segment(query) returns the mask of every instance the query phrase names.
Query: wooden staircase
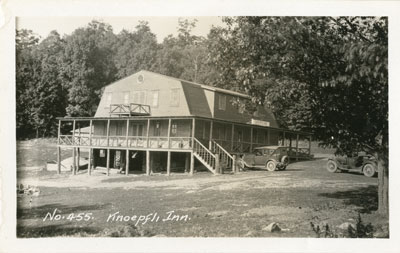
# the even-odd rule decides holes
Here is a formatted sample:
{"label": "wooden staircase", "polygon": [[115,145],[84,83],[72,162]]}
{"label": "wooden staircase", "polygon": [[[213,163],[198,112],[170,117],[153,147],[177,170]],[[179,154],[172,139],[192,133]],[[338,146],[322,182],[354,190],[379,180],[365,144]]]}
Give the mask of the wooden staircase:
{"label": "wooden staircase", "polygon": [[224,169],[231,168],[234,173],[235,171],[235,161],[234,157],[230,154],[220,145],[213,140],[212,143],[212,150],[210,150],[206,147],[199,141],[194,137],[193,154],[204,166],[214,174],[220,174]]}
{"label": "wooden staircase", "polygon": [[199,141],[195,138],[194,137],[193,154],[208,170],[209,170],[214,174],[216,174],[216,169],[215,171],[216,163],[216,158],[214,154]]}
{"label": "wooden staircase", "polygon": [[235,160],[233,156],[222,147],[222,145],[218,144],[216,141],[212,140],[211,145],[211,152],[219,156],[219,161],[221,169],[222,170],[231,169],[234,173],[235,171]]}

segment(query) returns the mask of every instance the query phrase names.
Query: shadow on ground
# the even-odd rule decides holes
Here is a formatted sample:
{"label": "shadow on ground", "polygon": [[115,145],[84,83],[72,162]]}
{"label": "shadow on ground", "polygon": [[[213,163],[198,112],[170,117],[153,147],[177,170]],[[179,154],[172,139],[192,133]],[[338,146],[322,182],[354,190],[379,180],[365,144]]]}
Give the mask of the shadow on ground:
{"label": "shadow on ground", "polygon": [[65,236],[84,236],[95,235],[99,233],[103,230],[102,228],[92,227],[75,227],[67,226],[64,224],[52,224],[54,225],[40,226],[17,226],[17,237],[22,238],[46,237]]}
{"label": "shadow on ground", "polygon": [[320,196],[343,200],[344,205],[353,205],[359,207],[359,211],[362,213],[370,213],[378,209],[378,186],[370,185],[371,186],[361,187],[354,189],[343,191],[339,191],[331,193],[323,193],[317,194]]}

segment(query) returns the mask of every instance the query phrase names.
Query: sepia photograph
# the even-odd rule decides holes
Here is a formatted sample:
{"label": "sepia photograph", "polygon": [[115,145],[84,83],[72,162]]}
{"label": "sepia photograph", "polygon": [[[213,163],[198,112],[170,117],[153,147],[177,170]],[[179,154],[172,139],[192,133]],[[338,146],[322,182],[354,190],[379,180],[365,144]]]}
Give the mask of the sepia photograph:
{"label": "sepia photograph", "polygon": [[[15,233],[7,235],[23,241],[40,240],[113,238],[138,239],[202,239],[206,238],[267,239],[308,239],[335,242],[359,243],[373,240],[383,243],[393,238],[394,213],[390,209],[393,191],[389,188],[389,15],[255,15],[85,16],[39,16],[19,15],[14,17],[14,60],[13,85],[15,106],[11,115],[15,121],[15,148],[8,148],[15,158],[13,185]],[[199,252],[193,248],[184,252]]]}
{"label": "sepia photograph", "polygon": [[[81,19],[67,18],[68,26],[77,25],[70,33],[63,32],[64,27],[49,31],[42,37],[32,26],[45,33],[43,18],[17,18],[16,44],[17,140],[17,237],[86,236],[255,237],[389,237],[387,208],[388,120],[388,21],[386,17],[242,17],[191,17],[145,18],[130,22],[129,18],[94,19],[80,26]],[[162,38],[157,33],[159,26],[172,32]],[[117,32],[111,23],[123,25]],[[51,24],[65,22],[56,18]]]}

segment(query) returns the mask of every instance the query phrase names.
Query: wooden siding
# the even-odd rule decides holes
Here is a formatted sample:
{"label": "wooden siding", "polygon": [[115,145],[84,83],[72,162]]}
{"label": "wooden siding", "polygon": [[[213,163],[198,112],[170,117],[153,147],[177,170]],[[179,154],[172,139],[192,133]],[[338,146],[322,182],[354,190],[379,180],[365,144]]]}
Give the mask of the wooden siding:
{"label": "wooden siding", "polygon": [[206,95],[205,90],[197,85],[185,82],[182,82],[182,86],[184,91],[187,102],[191,115],[193,115],[212,118],[211,117],[213,116],[209,105],[209,100]]}
{"label": "wooden siding", "polygon": [[[244,95],[211,87],[189,82],[147,71],[141,71],[137,73],[106,86],[102,97],[96,112],[95,117],[109,117],[109,104],[142,103],[151,106],[151,116],[194,116],[219,119],[247,123],[253,118],[269,122],[271,127],[278,127],[276,120],[271,112],[260,107],[254,116],[245,112],[240,114],[238,107],[231,102],[238,98],[242,99],[247,99]],[[220,95],[227,97],[224,110],[219,109],[219,103]],[[138,75],[144,75],[144,80],[140,84],[138,81]],[[171,90],[177,91],[176,96],[172,97]],[[153,94],[159,100],[154,104]],[[137,100],[134,99],[137,92]]]}
{"label": "wooden siding", "polygon": [[[145,94],[142,102],[145,104],[150,105],[151,109],[151,116],[190,116],[190,114],[188,106],[181,82],[172,78],[165,78],[164,76],[145,71],[141,71],[137,73],[115,82],[105,87],[104,92],[96,112],[95,117],[109,117],[109,107],[108,103],[115,104],[125,104],[128,91],[129,93],[128,103],[136,103],[139,101],[134,101],[134,92],[142,91]],[[178,93],[178,98],[179,104],[176,106],[171,103],[171,89],[177,89]],[[153,91],[158,91],[158,105],[153,107],[152,98]],[[139,75],[144,75],[144,81],[139,84],[137,79]],[[111,94],[111,100],[107,100],[107,94]]]}

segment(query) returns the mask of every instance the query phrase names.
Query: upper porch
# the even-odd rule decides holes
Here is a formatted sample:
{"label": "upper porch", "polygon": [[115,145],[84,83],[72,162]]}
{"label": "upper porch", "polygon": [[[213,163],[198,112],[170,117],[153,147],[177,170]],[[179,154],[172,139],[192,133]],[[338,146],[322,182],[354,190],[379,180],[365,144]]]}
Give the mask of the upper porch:
{"label": "upper porch", "polygon": [[237,154],[251,152],[256,146],[279,145],[288,146],[292,152],[292,157],[301,158],[309,157],[311,153],[311,133],[255,125],[200,117],[168,117],[136,116],[134,117],[91,117],[59,118],[58,146],[98,148],[142,150],[189,152],[194,150],[196,140],[212,151],[213,142],[219,143],[228,153]]}

